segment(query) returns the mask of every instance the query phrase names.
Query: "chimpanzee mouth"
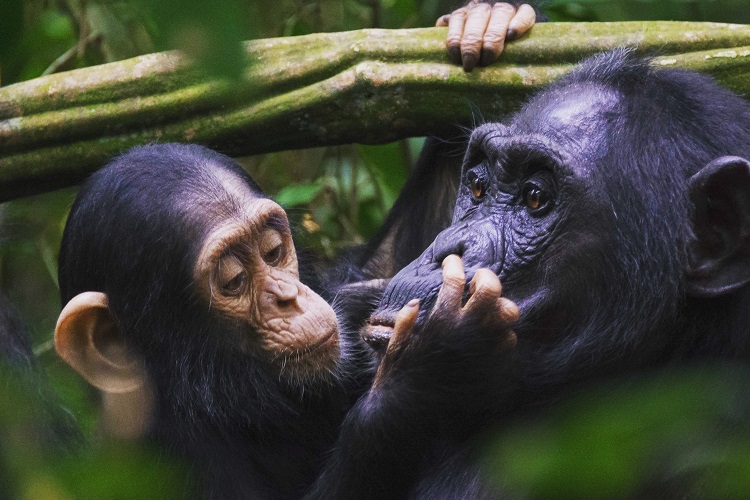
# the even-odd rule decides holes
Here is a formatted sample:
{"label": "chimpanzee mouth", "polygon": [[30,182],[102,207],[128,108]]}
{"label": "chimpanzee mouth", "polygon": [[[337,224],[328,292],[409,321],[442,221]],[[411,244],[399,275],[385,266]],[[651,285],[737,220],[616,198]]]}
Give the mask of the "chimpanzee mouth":
{"label": "chimpanzee mouth", "polygon": [[313,356],[317,354],[321,351],[326,351],[338,344],[338,329],[334,328],[321,338],[300,348],[289,351],[284,354],[284,358],[303,358],[309,356]]}
{"label": "chimpanzee mouth", "polygon": [[308,346],[305,350],[309,352],[322,348],[327,345],[333,343],[337,342],[337,337],[338,329],[333,329],[322,338]]}
{"label": "chimpanzee mouth", "polygon": [[361,338],[374,350],[380,352],[384,351],[388,344],[394,329],[395,319],[391,318],[378,317],[374,317],[369,320],[367,325],[363,327],[360,333]]}

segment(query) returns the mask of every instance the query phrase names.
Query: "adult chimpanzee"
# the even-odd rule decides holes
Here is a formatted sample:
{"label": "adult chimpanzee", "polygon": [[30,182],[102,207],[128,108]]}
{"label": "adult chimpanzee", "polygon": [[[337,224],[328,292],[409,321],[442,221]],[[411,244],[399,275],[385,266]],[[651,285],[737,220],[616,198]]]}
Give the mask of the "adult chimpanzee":
{"label": "adult chimpanzee", "polygon": [[33,354],[30,340],[25,325],[16,308],[10,301],[4,293],[0,293],[0,362],[7,361],[13,364],[28,366],[33,363]]}
{"label": "adult chimpanzee", "polygon": [[[233,160],[196,145],[163,144],[135,148],[93,175],[82,187],[70,213],[61,248],[59,274],[64,309],[57,324],[56,342],[61,357],[107,395],[142,393],[154,400],[149,429],[153,437],[179,456],[186,457],[207,485],[207,493],[217,498],[299,497],[319,474],[327,451],[332,446],[345,411],[371,381],[373,365],[370,350],[360,345],[356,332],[340,332],[332,307],[300,281],[295,251],[284,210],[262,195],[252,179]],[[447,288],[439,328],[481,330],[482,319],[492,312],[506,320],[488,325],[494,347],[504,351],[513,337],[507,328],[515,317],[515,306],[499,296],[499,282],[490,272],[476,275],[474,300],[462,309],[455,290]],[[396,451],[388,441],[373,441],[363,445],[359,470],[373,470],[382,463],[392,467]],[[370,491],[366,481],[349,480],[344,494],[354,499]],[[317,486],[324,491],[332,491],[340,476],[327,474]],[[400,426],[400,414],[390,412],[391,404],[380,406],[388,421]],[[411,403],[408,390],[400,384],[394,398]],[[425,362],[418,367],[421,373],[445,367]],[[383,369],[378,384],[389,383]]]}
{"label": "adult chimpanzee", "polygon": [[[438,429],[448,443],[463,442],[485,426],[546,407],[581,383],[626,373],[714,359],[747,359],[750,354],[750,120],[750,104],[714,83],[708,76],[675,69],[658,69],[626,49],[597,55],[533,99],[506,124],[488,123],[473,130],[465,159],[453,221],[418,258],[393,277],[368,328],[369,337],[387,338],[397,312],[416,296],[422,301],[417,334],[441,286],[441,264],[451,253],[461,256],[469,279],[480,268],[490,268],[504,284],[506,296],[520,307],[520,318],[514,327],[519,339],[510,363],[495,363],[476,350],[476,366],[487,378],[475,377],[467,390],[482,390],[486,399],[461,399],[452,424]],[[408,352],[424,343],[419,335],[401,336],[394,350]],[[392,428],[362,439],[391,438]],[[414,466],[414,476],[426,473]],[[359,443],[351,441],[342,446],[356,447]],[[379,397],[376,386],[369,397]]]}
{"label": "adult chimpanzee", "polygon": [[[81,442],[81,436],[76,423],[69,412],[61,404],[49,385],[47,375],[34,355],[28,330],[19,311],[5,294],[0,291],[0,384],[4,395],[22,394],[24,399],[6,398],[0,399],[0,412],[7,411],[11,404],[30,419],[23,426],[33,437],[29,443],[51,453],[75,451]],[[13,482],[5,475],[8,471],[3,456],[0,460],[0,476],[5,482],[0,489],[0,496],[12,497],[15,492]],[[8,432],[19,431],[6,417],[0,424],[0,443],[4,443]]]}

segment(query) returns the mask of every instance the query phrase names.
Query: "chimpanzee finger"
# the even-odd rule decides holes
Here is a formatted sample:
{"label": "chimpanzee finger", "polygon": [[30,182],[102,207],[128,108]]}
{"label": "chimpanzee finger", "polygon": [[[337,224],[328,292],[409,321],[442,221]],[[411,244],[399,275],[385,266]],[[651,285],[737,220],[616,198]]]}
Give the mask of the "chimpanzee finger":
{"label": "chimpanzee finger", "polygon": [[527,4],[523,4],[518,9],[510,22],[507,32],[506,37],[507,40],[513,40],[525,34],[536,22],[536,13],[533,8]]}
{"label": "chimpanzee finger", "polygon": [[484,35],[488,26],[493,8],[489,5],[485,3],[478,3],[470,6],[465,23],[460,43],[461,57],[464,70],[468,72],[472,71],[479,61],[483,42]]}
{"label": "chimpanzee finger", "polygon": [[495,61],[503,51],[507,33],[512,19],[516,13],[515,9],[512,5],[501,2],[492,6],[491,16],[484,35],[482,44],[480,64],[484,66],[488,65]]}
{"label": "chimpanzee finger", "polygon": [[520,313],[519,309],[516,303],[504,297],[500,297],[497,302],[497,309],[499,312],[498,316],[500,321],[503,325],[510,326],[518,320]]}
{"label": "chimpanzee finger", "polygon": [[418,318],[419,306],[419,299],[411,299],[398,313],[395,319],[394,327],[386,352],[391,353],[400,350],[402,344],[407,341],[412,332]]}
{"label": "chimpanzee finger", "polygon": [[488,269],[480,269],[476,271],[470,283],[469,288],[470,297],[462,310],[467,313],[475,313],[482,314],[495,305],[500,297],[502,290],[501,284],[498,278],[493,272]]}
{"label": "chimpanzee finger", "polygon": [[465,285],[465,276],[462,259],[457,255],[453,254],[448,256],[444,259],[442,264],[443,268],[442,284],[434,307],[434,311],[450,315],[458,313],[461,307],[463,292]]}
{"label": "chimpanzee finger", "polygon": [[509,350],[515,347],[517,343],[517,335],[513,330],[508,330],[505,338],[501,341],[500,346],[502,350]]}
{"label": "chimpanzee finger", "polygon": [[435,25],[437,27],[445,27],[449,26],[449,21],[451,17],[451,14],[447,14],[438,18]]}
{"label": "chimpanzee finger", "polygon": [[461,40],[464,30],[465,23],[468,11],[468,7],[462,7],[451,13],[448,17],[448,34],[445,42],[449,57],[454,64],[461,64]]}

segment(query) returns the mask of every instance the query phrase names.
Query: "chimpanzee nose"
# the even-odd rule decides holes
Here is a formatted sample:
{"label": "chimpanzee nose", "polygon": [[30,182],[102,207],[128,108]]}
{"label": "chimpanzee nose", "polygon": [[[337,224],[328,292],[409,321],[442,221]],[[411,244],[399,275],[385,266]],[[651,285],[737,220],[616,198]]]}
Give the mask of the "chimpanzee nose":
{"label": "chimpanzee nose", "polygon": [[495,270],[500,263],[498,249],[503,249],[502,234],[497,225],[490,220],[486,219],[482,221],[475,221],[452,226],[440,233],[436,238],[433,244],[432,265],[441,265],[443,260],[449,255],[454,254],[462,257],[465,268],[474,268],[485,267]]}
{"label": "chimpanzee nose", "polygon": [[454,254],[462,257],[465,249],[465,242],[462,237],[465,235],[465,226],[455,230],[452,227],[445,230],[438,234],[433,244],[433,257],[436,262],[441,263],[449,255]]}
{"label": "chimpanzee nose", "polygon": [[278,289],[276,294],[277,296],[277,305],[280,307],[287,307],[292,305],[298,295],[297,285],[292,283],[284,282],[279,284]]}
{"label": "chimpanzee nose", "polygon": [[276,307],[282,309],[296,305],[299,293],[297,282],[292,276],[286,276],[284,273],[278,272],[268,278],[266,286],[266,290],[275,302]]}

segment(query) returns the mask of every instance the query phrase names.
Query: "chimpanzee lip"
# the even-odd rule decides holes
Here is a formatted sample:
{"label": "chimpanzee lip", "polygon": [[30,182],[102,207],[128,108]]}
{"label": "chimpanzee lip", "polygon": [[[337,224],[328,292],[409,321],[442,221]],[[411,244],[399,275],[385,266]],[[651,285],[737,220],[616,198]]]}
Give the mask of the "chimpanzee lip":
{"label": "chimpanzee lip", "polygon": [[301,356],[305,356],[313,354],[330,344],[336,341],[338,336],[337,335],[338,330],[334,328],[331,331],[321,338],[310,344],[304,346],[286,354],[286,357]]}
{"label": "chimpanzee lip", "polygon": [[384,326],[392,328],[395,324],[395,320],[392,318],[376,317],[372,317],[369,321],[369,326]]}
{"label": "chimpanzee lip", "polygon": [[368,325],[363,328],[360,333],[361,338],[372,348],[377,351],[384,350],[388,344],[393,332],[395,322],[393,319],[379,317],[381,318],[371,318]]}
{"label": "chimpanzee lip", "polygon": [[304,349],[309,352],[310,351],[315,350],[321,347],[325,344],[329,343],[329,340],[336,335],[338,329],[332,329],[329,333],[319,340],[308,346]]}

